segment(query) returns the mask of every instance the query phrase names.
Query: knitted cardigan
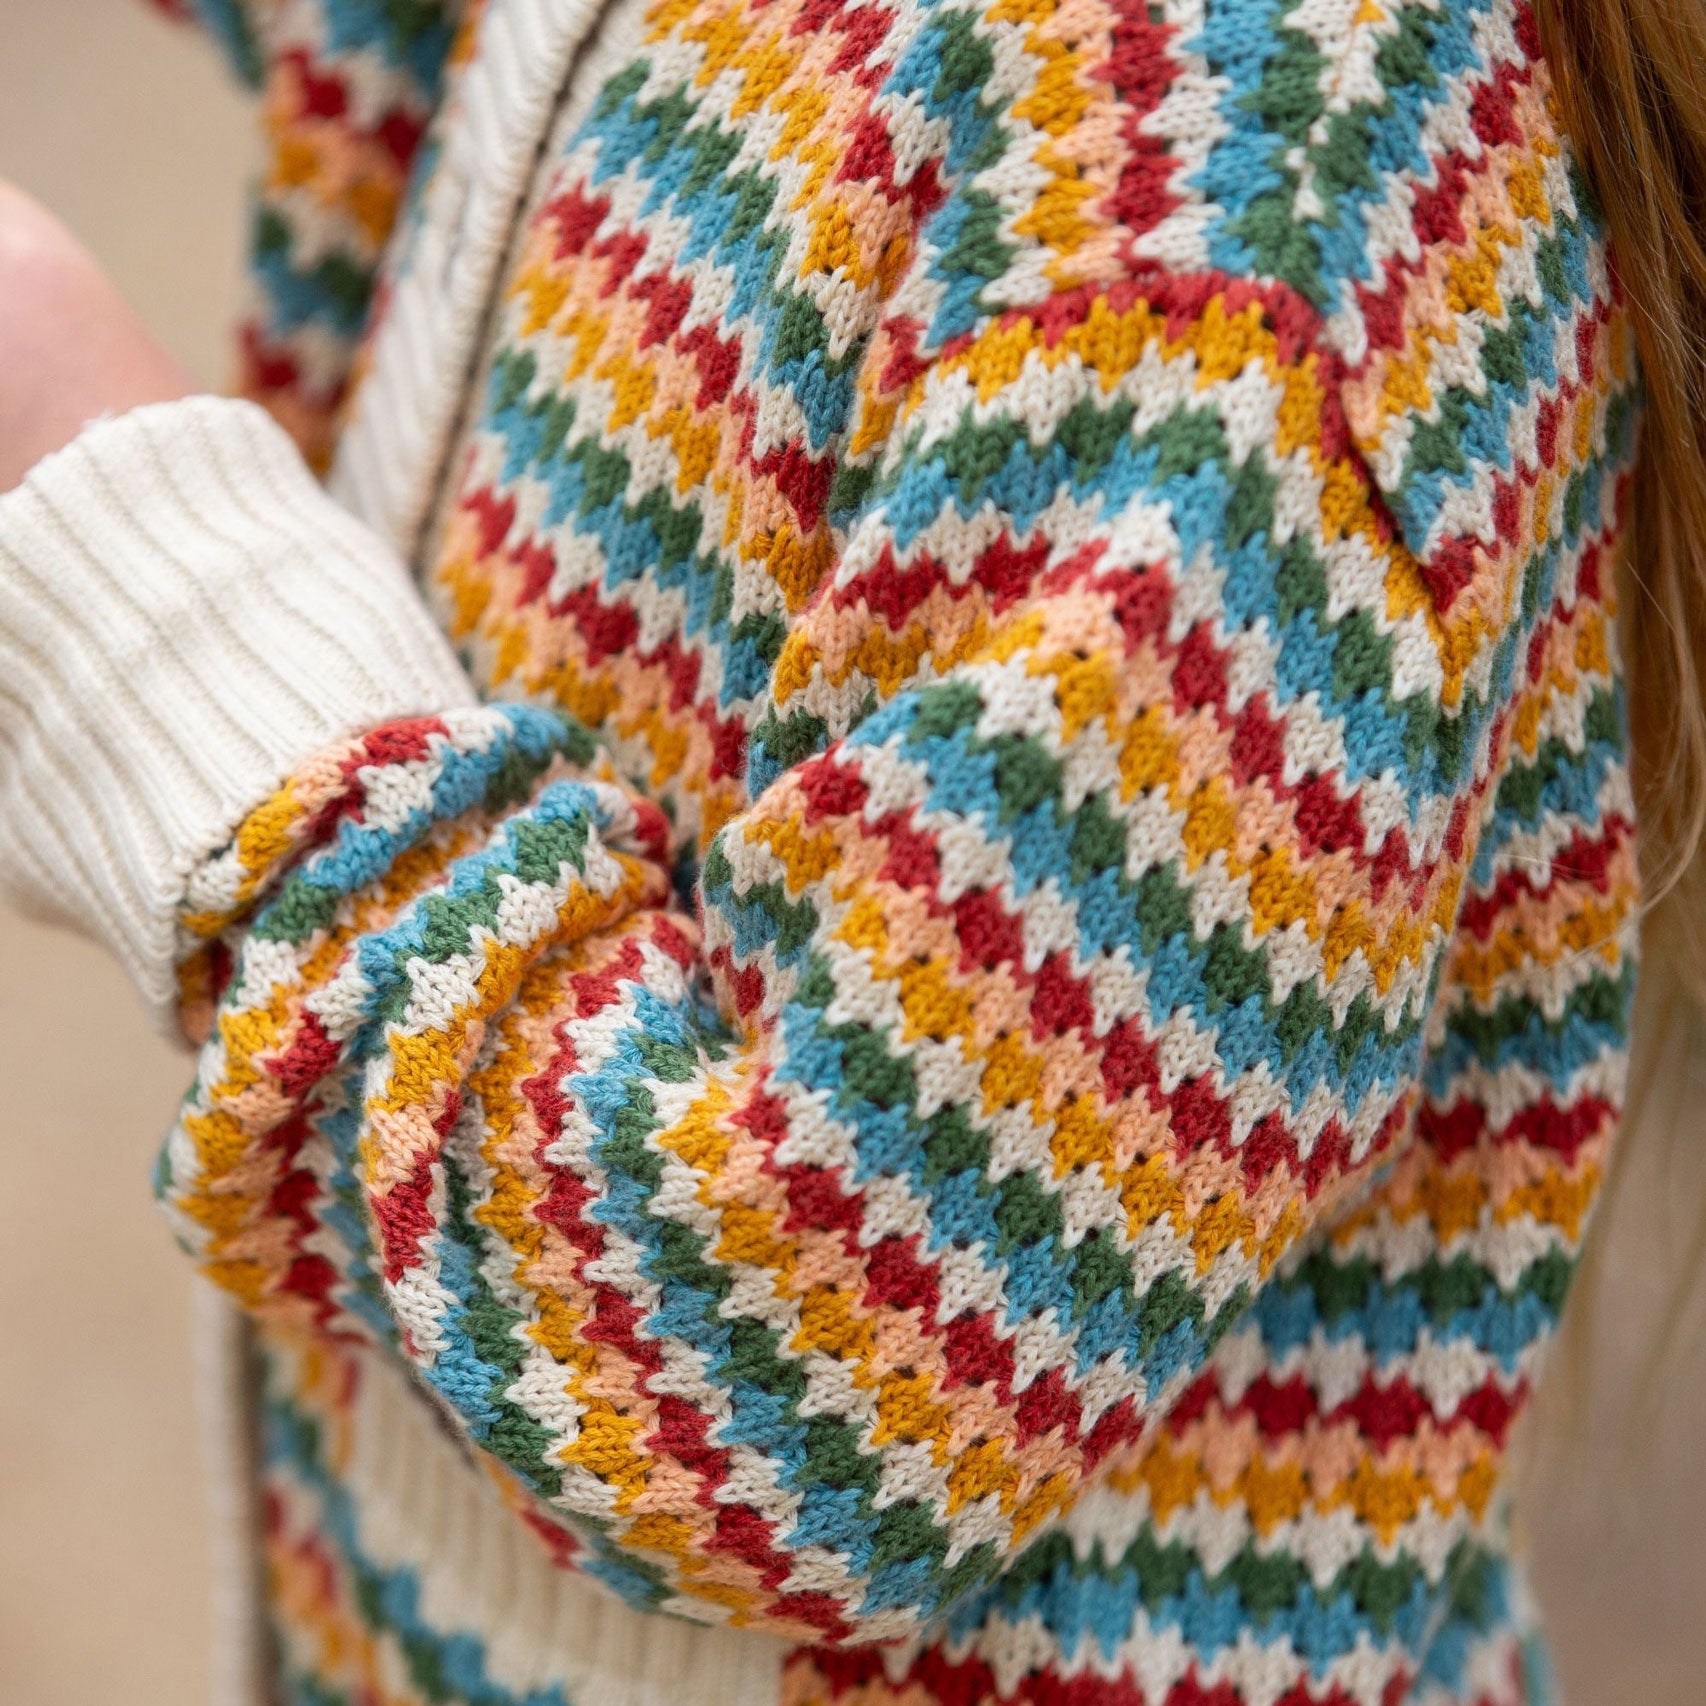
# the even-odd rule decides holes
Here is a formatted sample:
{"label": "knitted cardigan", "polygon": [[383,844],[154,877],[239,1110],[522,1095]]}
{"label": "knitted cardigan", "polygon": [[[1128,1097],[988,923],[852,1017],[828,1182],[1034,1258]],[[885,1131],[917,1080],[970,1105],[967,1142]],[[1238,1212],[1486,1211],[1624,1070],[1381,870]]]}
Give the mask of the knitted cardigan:
{"label": "knitted cardigan", "polygon": [[[252,1320],[269,1689],[292,1703],[761,1706],[1512,1706],[1549,1697],[1500,1474],[1557,1318],[1619,1116],[1637,897],[1610,573],[1636,422],[1630,337],[1586,187],[1555,127],[1533,19],[1513,0],[618,0],[203,3],[267,94],[249,380],[332,477],[327,499],[252,405],[201,399],[98,425],[0,504],[0,634],[37,633],[38,688],[0,702],[1,791],[12,880],[112,939],[201,1046],[157,1186],[182,1242]],[[74,714],[124,671],[89,628],[99,602],[132,599],[177,648],[112,726]],[[203,766],[192,733],[265,700],[252,736],[193,812],[169,812]],[[253,604],[284,595],[320,640],[285,649]],[[43,614],[68,559],[95,590]],[[129,903],[111,900],[124,862],[154,861]],[[87,640],[56,675],[53,633]]]}

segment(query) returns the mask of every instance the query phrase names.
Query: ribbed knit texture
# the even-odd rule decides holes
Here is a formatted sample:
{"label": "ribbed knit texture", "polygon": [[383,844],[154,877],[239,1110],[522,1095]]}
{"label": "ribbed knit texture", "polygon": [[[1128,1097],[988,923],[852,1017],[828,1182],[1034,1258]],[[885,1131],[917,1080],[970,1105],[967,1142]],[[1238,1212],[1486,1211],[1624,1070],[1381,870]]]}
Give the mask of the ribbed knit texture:
{"label": "ribbed knit texture", "polygon": [[326,742],[382,720],[471,701],[472,689],[445,640],[425,615],[392,551],[318,489],[293,443],[262,410],[246,402],[193,396],[94,424],[0,500],[0,632],[7,666],[0,676],[0,882],[31,910],[93,932],[124,962],[160,1024],[174,1025],[176,919],[189,878],[255,805]]}
{"label": "ribbed knit texture", "polygon": [[327,488],[413,557],[438,487],[451,432],[467,399],[468,378],[482,324],[497,291],[499,269],[531,184],[536,157],[574,56],[601,9],[599,0],[510,0],[490,13],[469,43],[466,65],[446,80],[446,111],[441,117],[441,145],[392,287],[368,335],[372,380],[357,387]]}

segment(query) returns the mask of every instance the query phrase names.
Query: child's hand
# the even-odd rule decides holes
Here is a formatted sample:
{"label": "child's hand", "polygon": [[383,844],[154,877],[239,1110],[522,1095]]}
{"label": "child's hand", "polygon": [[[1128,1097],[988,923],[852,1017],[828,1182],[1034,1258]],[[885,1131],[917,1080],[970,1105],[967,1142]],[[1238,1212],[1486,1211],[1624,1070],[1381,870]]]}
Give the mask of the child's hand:
{"label": "child's hand", "polygon": [[15,486],[41,457],[69,442],[86,422],[98,416],[186,394],[195,387],[174,360],[154,340],[91,256],[51,215],[23,193],[0,180],[0,492]]}

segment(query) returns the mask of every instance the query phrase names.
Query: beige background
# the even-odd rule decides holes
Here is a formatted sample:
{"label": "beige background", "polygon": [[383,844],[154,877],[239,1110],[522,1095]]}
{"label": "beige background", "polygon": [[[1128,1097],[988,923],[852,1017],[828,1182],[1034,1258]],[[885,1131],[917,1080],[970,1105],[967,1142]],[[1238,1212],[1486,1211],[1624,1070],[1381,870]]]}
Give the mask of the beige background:
{"label": "beige background", "polygon": [[[187,1336],[189,1280],[152,1208],[147,1183],[152,1147],[187,1076],[183,1060],[149,1034],[120,977],[94,948],[0,913],[0,1618],[0,1706],[189,1706],[204,1692],[207,1565]],[[1706,1200],[1706,1138],[1637,1153],[1607,1218],[1604,1283],[1594,1292],[1599,1332],[1580,1396],[1555,1383],[1526,1508],[1567,1696],[1575,1706],[1703,1706],[1706,1687],[1706,1356],[1697,1303],[1677,1328],[1685,1348],[1659,1376],[1643,1372],[1648,1344]],[[219,380],[239,269],[241,183],[253,149],[246,110],[201,42],[154,19],[137,0],[0,0],[0,170],[51,203],[99,254],[168,344],[210,383]],[[1706,1075],[1684,1081],[1664,1058],[1642,1069],[1690,1110],[1706,1107]],[[1656,1413],[1635,1413],[1630,1395],[1640,1382],[1660,1396]]]}

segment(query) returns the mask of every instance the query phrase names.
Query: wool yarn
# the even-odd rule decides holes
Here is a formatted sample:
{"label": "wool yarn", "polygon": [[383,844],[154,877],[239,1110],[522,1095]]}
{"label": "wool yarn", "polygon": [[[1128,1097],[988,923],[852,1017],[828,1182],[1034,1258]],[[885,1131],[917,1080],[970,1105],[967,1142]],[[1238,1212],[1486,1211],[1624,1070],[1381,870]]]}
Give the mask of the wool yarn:
{"label": "wool yarn", "polygon": [[1500,1476],[1556,1321],[1618,1118],[1632,985],[1636,878],[1611,575],[1637,406],[1629,329],[1586,187],[1556,129],[1532,17],[1511,0],[653,0],[628,55],[549,153],[516,244],[427,564],[428,596],[492,704],[370,731],[309,763],[193,880],[181,920],[186,995],[208,1039],[159,1181],[185,1244],[263,1323],[275,1580],[306,1581],[288,1513],[309,1499],[334,1539],[279,1622],[287,1696],[351,1700],[388,1649],[387,1699],[507,1701],[471,1627],[440,1628],[362,1552],[360,1513],[337,1480],[337,1415],[373,1358],[398,1358],[552,1559],[642,1609],[783,1639],[789,1705],[1516,1702],[1547,1697]]}

